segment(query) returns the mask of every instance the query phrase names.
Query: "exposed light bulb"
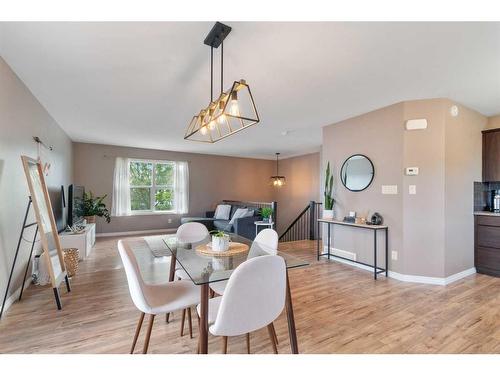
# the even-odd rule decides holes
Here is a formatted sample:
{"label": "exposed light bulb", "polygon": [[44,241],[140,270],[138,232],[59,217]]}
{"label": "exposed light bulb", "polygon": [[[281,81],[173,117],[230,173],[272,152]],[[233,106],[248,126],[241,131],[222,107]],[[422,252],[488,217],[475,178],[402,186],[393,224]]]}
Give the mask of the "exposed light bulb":
{"label": "exposed light bulb", "polygon": [[225,120],[226,122],[226,118],[225,114],[221,114],[218,118],[219,125],[220,124],[224,124]]}
{"label": "exposed light bulb", "polygon": [[208,127],[205,126],[201,127],[200,132],[202,135],[206,135],[207,133],[207,128]]}
{"label": "exposed light bulb", "polygon": [[239,112],[238,101],[237,99],[232,99],[231,102],[231,106],[230,111],[231,115],[235,116],[239,116]]}
{"label": "exposed light bulb", "polygon": [[208,127],[210,130],[214,130],[216,127],[215,121],[211,120],[213,121],[210,121]]}

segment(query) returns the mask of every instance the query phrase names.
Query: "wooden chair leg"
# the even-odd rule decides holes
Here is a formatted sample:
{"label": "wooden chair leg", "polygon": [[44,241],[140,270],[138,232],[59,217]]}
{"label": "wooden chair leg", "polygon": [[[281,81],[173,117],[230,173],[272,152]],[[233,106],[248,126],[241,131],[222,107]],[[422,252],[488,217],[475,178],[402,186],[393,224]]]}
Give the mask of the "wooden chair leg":
{"label": "wooden chair leg", "polygon": [[181,325],[180,336],[182,337],[184,333],[185,317],[186,313],[186,309],[184,309],[182,313]]}
{"label": "wooden chair leg", "polygon": [[250,333],[247,333],[246,336],[247,352],[247,354],[250,354]]}
{"label": "wooden chair leg", "polygon": [[274,338],[276,345],[279,345],[278,338],[276,333],[275,328],[273,323],[270,323],[270,327],[272,330]]}
{"label": "wooden chair leg", "polygon": [[227,354],[227,349],[228,337],[226,336],[222,336],[222,350],[223,354]]}
{"label": "wooden chair leg", "polygon": [[143,354],[146,354],[148,350],[151,333],[154,321],[155,315],[151,314],[150,317],[149,323],[145,339],[143,351]]}
{"label": "wooden chair leg", "polygon": [[[201,336],[202,335],[198,334],[198,338],[197,342],[198,340],[197,350],[197,354],[200,354],[200,342]],[[198,318],[198,333],[200,330],[200,319],[198,314],[196,314]]]}
{"label": "wooden chair leg", "polygon": [[278,354],[277,345],[276,341],[275,340],[275,333],[272,326],[272,323],[267,326],[270,339],[271,343],[273,347],[274,354]]}
{"label": "wooden chair leg", "polygon": [[132,346],[130,352],[130,354],[133,354],[137,341],[141,329],[145,314],[146,313],[142,312],[141,313],[138,323],[135,333]]}
{"label": "wooden chair leg", "polygon": [[190,337],[191,339],[193,338],[192,323],[191,307],[190,306],[187,310],[188,316],[188,324]]}

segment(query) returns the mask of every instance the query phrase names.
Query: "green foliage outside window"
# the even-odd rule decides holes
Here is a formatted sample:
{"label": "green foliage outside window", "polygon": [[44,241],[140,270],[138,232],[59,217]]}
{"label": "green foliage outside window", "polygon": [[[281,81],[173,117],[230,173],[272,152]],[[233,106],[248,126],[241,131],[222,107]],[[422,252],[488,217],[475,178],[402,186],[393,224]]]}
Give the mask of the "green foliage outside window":
{"label": "green foliage outside window", "polygon": [[129,168],[130,178],[131,211],[170,211],[174,209],[174,188],[175,164],[166,162],[164,163],[159,162],[157,163],[145,161],[132,161]]}

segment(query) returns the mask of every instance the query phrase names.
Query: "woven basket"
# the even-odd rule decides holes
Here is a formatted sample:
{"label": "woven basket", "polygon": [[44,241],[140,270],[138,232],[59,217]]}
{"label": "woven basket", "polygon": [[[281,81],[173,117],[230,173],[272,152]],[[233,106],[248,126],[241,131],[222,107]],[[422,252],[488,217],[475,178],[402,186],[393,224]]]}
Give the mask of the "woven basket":
{"label": "woven basket", "polygon": [[70,277],[74,276],[77,272],[79,264],[79,250],[76,248],[65,248],[67,249],[63,249],[64,259],[64,261],[66,268],[67,273],[69,277]]}

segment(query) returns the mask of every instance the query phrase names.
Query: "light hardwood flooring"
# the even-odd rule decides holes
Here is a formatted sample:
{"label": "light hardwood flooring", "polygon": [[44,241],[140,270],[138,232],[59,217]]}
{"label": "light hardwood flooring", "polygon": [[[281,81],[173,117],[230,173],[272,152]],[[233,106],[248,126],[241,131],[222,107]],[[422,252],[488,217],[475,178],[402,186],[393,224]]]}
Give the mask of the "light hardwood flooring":
{"label": "light hardwood flooring", "polygon": [[[401,282],[383,277],[374,282],[371,273],[340,263],[315,260],[315,241],[303,241],[280,244],[281,249],[308,260],[311,266],[289,271],[300,353],[500,353],[500,279],[482,275],[473,275],[445,287]],[[91,257],[80,264],[79,274],[71,280],[73,290],[69,295],[61,288],[63,311],[56,311],[51,288],[29,286],[22,301],[13,305],[0,323],[0,353],[128,353],[139,315],[130,298],[125,275],[116,248],[117,238],[100,238],[97,242]],[[193,314],[194,339],[190,339],[189,335],[179,336],[181,313],[176,313],[168,325],[160,316],[155,322],[149,349],[149,353],[197,353],[197,325]],[[251,353],[272,353],[267,329],[251,334]],[[275,323],[281,353],[290,353],[286,319],[283,313]],[[242,337],[229,338],[228,353],[246,353],[246,340]],[[222,348],[221,338],[209,337],[209,353],[220,353]],[[157,274],[161,268],[161,278],[167,279],[161,263],[143,272]],[[138,342],[138,348],[142,346],[143,332]]]}

